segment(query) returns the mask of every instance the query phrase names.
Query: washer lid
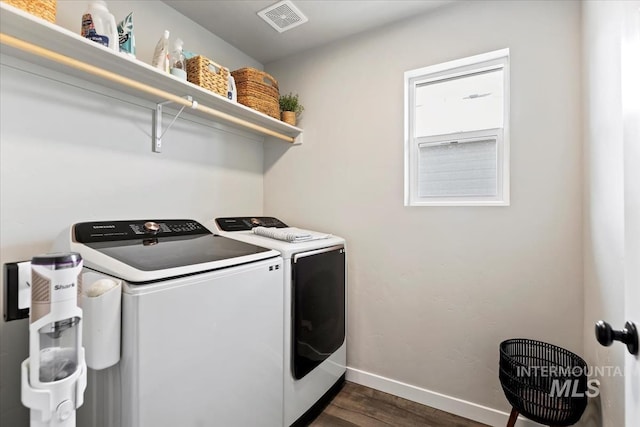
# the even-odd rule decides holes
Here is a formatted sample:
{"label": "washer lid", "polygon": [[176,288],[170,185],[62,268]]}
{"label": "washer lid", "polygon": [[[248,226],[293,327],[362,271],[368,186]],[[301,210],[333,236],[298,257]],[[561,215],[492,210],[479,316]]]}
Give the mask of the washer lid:
{"label": "washer lid", "polygon": [[109,221],[78,223],[73,226],[71,232],[71,247],[82,254],[86,265],[132,282],[141,282],[157,280],[237,265],[277,256],[279,254],[266,248],[214,235],[195,220],[156,220],[154,221]]}

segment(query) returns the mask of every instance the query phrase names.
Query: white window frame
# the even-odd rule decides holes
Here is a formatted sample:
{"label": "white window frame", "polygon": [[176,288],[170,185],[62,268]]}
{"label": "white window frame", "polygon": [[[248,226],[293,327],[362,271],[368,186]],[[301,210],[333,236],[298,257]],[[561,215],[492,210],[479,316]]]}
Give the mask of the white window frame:
{"label": "white window frame", "polygon": [[[491,52],[409,71],[404,73],[405,120],[404,127],[404,166],[405,170],[404,185],[404,206],[510,206],[509,141],[509,116],[510,106],[509,48]],[[503,128],[487,129],[423,137],[414,137],[415,124],[415,92],[417,87],[423,84],[498,69],[503,69]],[[420,147],[429,144],[445,144],[479,138],[495,138],[497,149],[497,193],[496,197],[486,196],[466,196],[420,197],[418,178]]]}

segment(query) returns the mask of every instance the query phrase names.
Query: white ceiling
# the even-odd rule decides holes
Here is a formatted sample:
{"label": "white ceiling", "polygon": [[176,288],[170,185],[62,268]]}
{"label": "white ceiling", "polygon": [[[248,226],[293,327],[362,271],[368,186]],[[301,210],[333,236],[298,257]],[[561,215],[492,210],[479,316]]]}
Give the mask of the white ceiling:
{"label": "white ceiling", "polygon": [[257,15],[259,11],[277,2],[277,0],[265,0],[190,1],[168,0],[165,3],[263,64],[358,33],[427,12],[454,1],[448,0],[293,0],[294,5],[309,18],[308,22],[282,33],[277,32]]}

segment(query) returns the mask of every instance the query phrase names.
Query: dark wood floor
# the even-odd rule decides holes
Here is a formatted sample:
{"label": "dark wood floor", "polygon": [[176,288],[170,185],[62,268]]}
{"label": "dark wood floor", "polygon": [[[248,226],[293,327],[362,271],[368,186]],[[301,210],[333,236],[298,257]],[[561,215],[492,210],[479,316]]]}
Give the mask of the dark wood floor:
{"label": "dark wood floor", "polygon": [[347,381],[340,392],[317,418],[311,423],[310,427],[404,427],[488,427],[485,425],[457,416],[376,390],[352,383]]}

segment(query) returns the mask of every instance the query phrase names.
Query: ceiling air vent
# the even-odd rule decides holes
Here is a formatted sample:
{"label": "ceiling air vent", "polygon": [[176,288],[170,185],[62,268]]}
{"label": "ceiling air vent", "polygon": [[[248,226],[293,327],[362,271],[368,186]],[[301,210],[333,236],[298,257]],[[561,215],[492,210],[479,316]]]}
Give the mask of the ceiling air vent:
{"label": "ceiling air vent", "polygon": [[258,15],[276,30],[281,33],[300,25],[308,21],[308,19],[290,0],[285,0],[276,3],[258,12]]}

